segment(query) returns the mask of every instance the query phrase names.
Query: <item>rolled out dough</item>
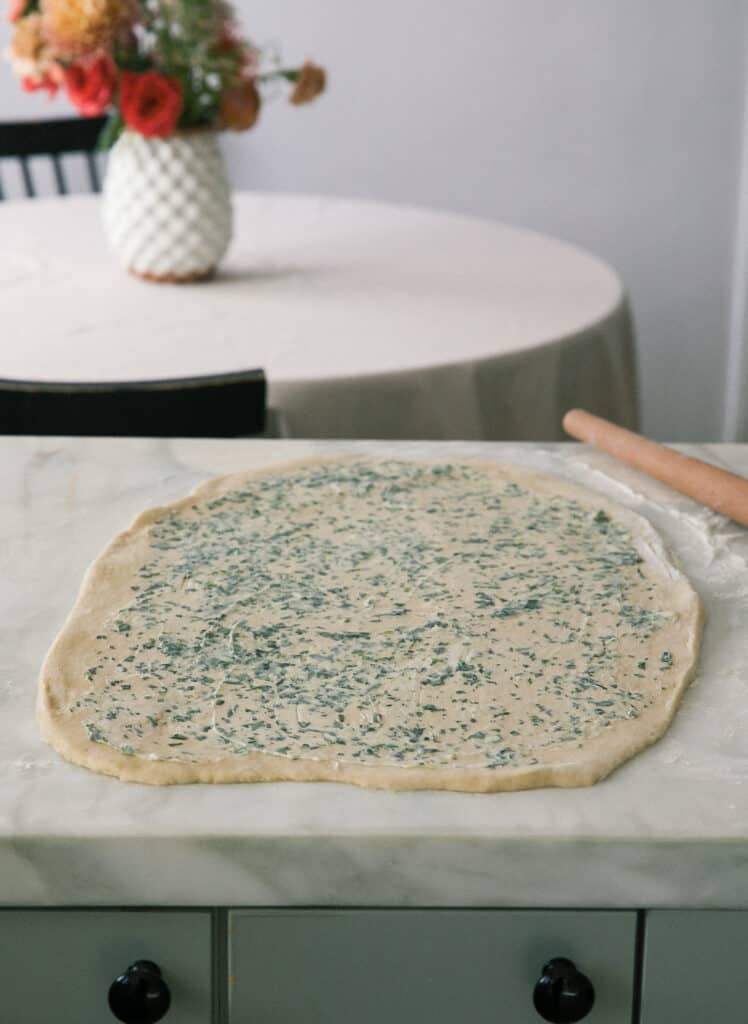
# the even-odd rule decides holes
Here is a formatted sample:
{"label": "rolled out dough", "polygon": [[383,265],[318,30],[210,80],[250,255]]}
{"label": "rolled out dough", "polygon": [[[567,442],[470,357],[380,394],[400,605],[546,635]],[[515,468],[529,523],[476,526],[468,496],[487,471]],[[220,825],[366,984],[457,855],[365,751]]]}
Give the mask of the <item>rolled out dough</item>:
{"label": "rolled out dough", "polygon": [[180,502],[147,511],[109,545],[88,571],[77,602],[44,662],[37,711],[44,736],[63,756],[79,765],[126,780],[157,784],[288,780],[348,782],[376,788],[484,791],[592,784],[663,735],[695,670],[702,627],[701,602],[646,520],[586,490],[515,467],[464,461],[426,463],[340,457],[210,480]]}

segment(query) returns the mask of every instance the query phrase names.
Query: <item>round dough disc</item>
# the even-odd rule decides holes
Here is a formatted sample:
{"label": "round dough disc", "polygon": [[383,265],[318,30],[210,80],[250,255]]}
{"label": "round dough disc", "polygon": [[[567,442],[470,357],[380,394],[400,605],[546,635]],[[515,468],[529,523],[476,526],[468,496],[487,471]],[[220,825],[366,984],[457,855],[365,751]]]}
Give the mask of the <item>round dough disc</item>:
{"label": "round dough disc", "polygon": [[311,461],[212,480],[175,504],[147,511],[111,543],[87,572],[77,603],[44,662],[37,709],[44,736],[68,760],[124,780],[158,784],[289,780],[346,782],[378,788],[489,791],[593,784],[663,734],[695,669],[702,628],[701,602],[646,520],[587,490],[515,467],[460,460],[438,462],[388,461],[353,456]]}

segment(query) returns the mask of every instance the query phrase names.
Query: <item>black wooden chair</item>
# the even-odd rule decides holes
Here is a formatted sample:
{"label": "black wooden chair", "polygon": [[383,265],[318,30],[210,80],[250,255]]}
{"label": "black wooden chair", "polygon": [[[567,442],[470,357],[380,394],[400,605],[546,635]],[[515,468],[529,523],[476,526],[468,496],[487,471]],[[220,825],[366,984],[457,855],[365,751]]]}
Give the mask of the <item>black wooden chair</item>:
{"label": "black wooden chair", "polygon": [[[20,164],[26,197],[33,198],[36,194],[29,159],[36,156],[47,156],[51,159],[58,195],[66,195],[68,189],[61,157],[66,154],[84,154],[87,166],[90,185],[93,192],[99,192],[101,187],[95,154],[97,143],[105,122],[106,118],[74,118],[57,120],[0,123],[0,158],[16,158]],[[2,184],[0,180],[0,201],[4,198]]]}
{"label": "black wooden chair", "polygon": [[55,383],[0,380],[0,435],[19,435],[166,437],[193,437],[214,438],[247,437],[263,433],[266,422],[266,381],[263,371],[254,370],[217,376],[138,382],[108,383]]}

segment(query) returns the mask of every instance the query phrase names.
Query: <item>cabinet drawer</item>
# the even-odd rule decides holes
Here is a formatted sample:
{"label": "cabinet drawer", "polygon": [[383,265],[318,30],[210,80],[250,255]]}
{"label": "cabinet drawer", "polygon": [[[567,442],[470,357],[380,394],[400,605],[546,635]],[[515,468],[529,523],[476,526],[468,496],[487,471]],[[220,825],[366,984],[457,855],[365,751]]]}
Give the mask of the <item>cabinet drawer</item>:
{"label": "cabinet drawer", "polygon": [[556,957],[567,957],[593,982],[596,1003],[588,1016],[591,1024],[629,1024],[631,1018],[636,914],[629,912],[379,910],[305,911],[234,911],[230,916],[229,947],[229,1000],[231,1024],[327,1024],[334,1019],[362,1024],[407,1024],[427,1020],[431,1024],[450,1024],[462,1020],[475,1024],[537,1024],[540,1019],[533,1006],[533,990],[545,962]]}
{"label": "cabinet drawer", "polygon": [[51,1021],[64,1021],[76,1024],[103,1024],[116,1021],[108,1006],[109,985],[136,960],[150,960],[160,967],[171,996],[171,1005],[163,1020],[167,1024],[172,1020],[181,1024],[210,1024],[212,1009],[211,978],[211,917],[209,912],[67,911],[0,910],[0,988],[3,1000],[2,1020],[30,1024],[47,1024]]}
{"label": "cabinet drawer", "polygon": [[646,1024],[700,1024],[707,1021],[722,1022],[742,1021],[747,1019],[745,987],[746,955],[748,948],[748,911],[679,911],[654,911],[647,914],[644,951],[641,1023]]}

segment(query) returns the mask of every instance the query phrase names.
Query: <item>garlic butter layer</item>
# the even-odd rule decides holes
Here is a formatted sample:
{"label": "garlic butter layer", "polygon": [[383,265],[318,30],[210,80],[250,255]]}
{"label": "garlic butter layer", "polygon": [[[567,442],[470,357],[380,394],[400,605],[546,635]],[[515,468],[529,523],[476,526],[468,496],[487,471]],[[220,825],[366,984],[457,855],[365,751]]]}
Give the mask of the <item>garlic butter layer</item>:
{"label": "garlic butter layer", "polygon": [[127,598],[105,612],[88,648],[67,712],[81,722],[89,741],[137,759],[198,765],[255,753],[338,765],[472,767],[493,772],[575,757],[589,740],[641,716],[672,689],[694,655],[675,645],[684,614],[695,614],[691,600],[672,601],[673,571],[652,556],[652,537],[642,538],[603,501],[582,500],[561,483],[504,468],[461,462],[433,464],[356,459],[324,463],[249,478],[222,494],[181,504],[151,521],[128,580]]}

